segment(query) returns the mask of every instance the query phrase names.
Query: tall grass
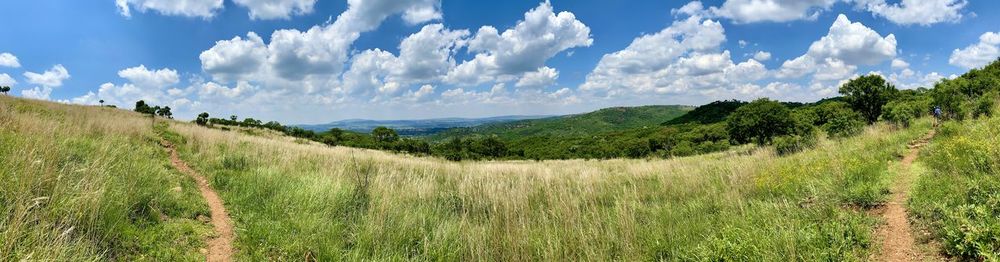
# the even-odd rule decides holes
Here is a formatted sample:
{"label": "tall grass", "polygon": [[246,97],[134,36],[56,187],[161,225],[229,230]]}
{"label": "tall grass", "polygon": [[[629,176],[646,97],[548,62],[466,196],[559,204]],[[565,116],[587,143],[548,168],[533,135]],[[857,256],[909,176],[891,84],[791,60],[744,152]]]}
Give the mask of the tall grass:
{"label": "tall grass", "polygon": [[928,149],[921,167],[922,173],[913,192],[914,196],[909,204],[917,221],[924,227],[930,230],[932,239],[939,241],[946,255],[963,260],[975,260],[996,261],[1000,260],[1000,181],[997,176],[1000,171],[1000,132],[997,128],[1000,124],[1000,116],[981,120],[968,120],[964,122],[949,122],[942,127],[937,138]]}
{"label": "tall grass", "polygon": [[0,261],[39,260],[48,261],[103,260],[182,260],[195,261],[205,259],[198,251],[211,227],[194,219],[199,215],[208,215],[208,210],[191,181],[170,168],[163,150],[156,145],[157,139],[150,129],[150,120],[128,112],[105,108],[72,106],[0,96]]}
{"label": "tall grass", "polygon": [[825,140],[815,149],[787,157],[776,157],[773,150],[745,150],[669,160],[550,161],[540,162],[450,162],[437,159],[400,156],[381,152],[298,143],[288,140],[253,137],[183,124],[171,127],[188,140],[182,147],[182,156],[211,179],[224,198],[236,224],[238,257],[247,260],[503,260],[865,260],[875,251],[871,231],[879,221],[857,208],[876,205],[886,200],[890,166],[906,149],[904,145],[926,133],[930,126],[926,120],[907,130],[895,131],[885,126],[874,126],[858,137],[844,140]]}

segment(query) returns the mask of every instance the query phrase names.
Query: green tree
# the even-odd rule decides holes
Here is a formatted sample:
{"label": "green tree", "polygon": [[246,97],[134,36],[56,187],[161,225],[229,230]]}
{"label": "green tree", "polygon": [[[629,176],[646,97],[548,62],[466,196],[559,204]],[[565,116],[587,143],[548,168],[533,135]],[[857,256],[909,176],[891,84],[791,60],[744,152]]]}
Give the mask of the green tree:
{"label": "green tree", "polygon": [[755,101],[739,108],[730,115],[727,120],[727,131],[731,140],[736,143],[741,144],[752,142],[762,145],[768,144],[774,137],[793,134],[796,133],[797,125],[796,121],[793,117],[791,111],[784,104],[764,98]]}
{"label": "green tree", "polygon": [[891,101],[883,107],[883,119],[900,128],[908,128],[916,113],[913,111],[920,111],[909,103],[904,101]]}
{"label": "green tree", "polygon": [[99,100],[99,102],[101,105],[102,107],[104,105],[105,101],[106,100],[101,99],[103,100]]}
{"label": "green tree", "polygon": [[140,100],[136,102],[135,106],[134,111],[139,113],[151,115],[155,115],[156,111],[151,107],[143,100]]}
{"label": "green tree", "polygon": [[200,126],[204,126],[208,125],[209,119],[209,115],[207,112],[203,112],[196,117],[195,123]]}
{"label": "green tree", "polygon": [[237,121],[238,117],[235,115],[231,115],[230,118],[230,120],[234,122]]}
{"label": "green tree", "polygon": [[165,118],[172,119],[172,115],[171,108],[168,106],[162,107],[157,106],[156,108],[155,106],[155,114]]}
{"label": "green tree", "polygon": [[0,92],[4,93],[6,95],[11,89],[11,87],[7,86],[0,86]]}
{"label": "green tree", "polygon": [[832,107],[827,111],[825,113],[825,122],[821,127],[830,137],[837,138],[844,138],[856,135],[862,132],[865,126],[865,121],[861,114],[848,108],[838,107]]}
{"label": "green tree", "polygon": [[387,144],[395,142],[399,139],[399,135],[395,130],[382,126],[374,128],[371,134],[376,142],[380,144]]}
{"label": "green tree", "polygon": [[861,114],[869,124],[876,122],[882,114],[883,106],[893,98],[897,91],[896,87],[878,75],[872,74],[853,79],[841,87],[838,91],[845,97],[845,101],[853,108]]}

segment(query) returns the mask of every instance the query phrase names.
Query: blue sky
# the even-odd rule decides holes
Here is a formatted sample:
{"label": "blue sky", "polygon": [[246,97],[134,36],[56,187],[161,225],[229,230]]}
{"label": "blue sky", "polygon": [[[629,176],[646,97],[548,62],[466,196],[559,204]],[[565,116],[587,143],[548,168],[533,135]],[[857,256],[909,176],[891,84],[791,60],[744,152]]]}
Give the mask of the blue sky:
{"label": "blue sky", "polygon": [[0,84],[13,86],[12,95],[83,104],[96,104],[98,100],[128,108],[138,99],[172,107],[182,119],[206,111],[220,116],[234,114],[290,123],[319,123],[348,118],[401,119],[445,117],[474,117],[517,114],[562,114],[583,112],[609,106],[657,104],[701,104],[715,100],[767,98],[807,102],[834,95],[841,82],[861,74],[879,73],[903,88],[923,86],[982,65],[1000,56],[1000,18],[990,11],[1000,10],[1000,2],[981,0],[816,0],[614,1],[580,0],[523,1],[393,0],[113,0],[100,1],[41,0],[0,2],[0,73]]}

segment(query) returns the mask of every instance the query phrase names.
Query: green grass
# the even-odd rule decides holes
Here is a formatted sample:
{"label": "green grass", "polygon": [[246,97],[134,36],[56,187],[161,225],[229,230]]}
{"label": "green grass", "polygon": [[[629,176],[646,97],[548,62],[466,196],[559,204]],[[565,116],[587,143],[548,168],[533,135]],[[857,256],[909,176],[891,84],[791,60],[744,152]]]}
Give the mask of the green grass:
{"label": "green grass", "polygon": [[858,137],[844,140],[824,140],[818,148],[787,157],[776,157],[769,149],[747,153],[731,152],[668,160],[547,161],[541,162],[472,162],[454,163],[436,159],[407,157],[372,151],[328,147],[244,136],[186,125],[171,126],[187,139],[182,156],[211,179],[226,201],[236,224],[238,257],[243,260],[295,260],[305,258],[328,260],[752,260],[774,261],[805,260],[866,261],[878,246],[871,232],[880,221],[856,207],[876,206],[887,198],[890,165],[906,150],[905,144],[922,136],[930,127],[925,119],[906,130],[896,131],[881,125]]}
{"label": "green grass", "polygon": [[962,260],[978,260],[995,261],[1000,260],[1000,182],[997,178],[1000,164],[1000,118],[995,117],[983,120],[947,123],[941,128],[938,136],[926,151],[920,166],[921,175],[913,191],[913,196],[909,205],[917,222],[932,233],[932,239],[938,241],[947,255]]}
{"label": "green grass", "polygon": [[38,260],[45,261],[105,260],[196,261],[205,259],[198,251],[211,228],[196,220],[196,216],[209,214],[192,180],[170,169],[165,153],[158,145],[147,120],[125,112],[104,108],[70,106],[0,97],[0,149],[0,216],[0,261]]}

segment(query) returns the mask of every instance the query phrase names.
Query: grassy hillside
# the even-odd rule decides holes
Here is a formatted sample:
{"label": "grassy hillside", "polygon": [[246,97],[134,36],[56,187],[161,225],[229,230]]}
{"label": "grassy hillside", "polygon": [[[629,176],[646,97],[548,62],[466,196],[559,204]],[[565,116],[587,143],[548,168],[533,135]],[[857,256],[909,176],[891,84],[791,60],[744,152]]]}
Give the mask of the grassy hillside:
{"label": "grassy hillside", "polygon": [[78,261],[103,260],[204,261],[204,256],[197,251],[212,229],[197,218],[208,215],[208,210],[191,180],[171,168],[149,119],[135,113],[107,108],[76,106],[18,99],[0,95],[0,261]]}
{"label": "grassy hillside", "polygon": [[687,106],[643,106],[641,107],[622,107],[608,108],[584,114],[555,117],[542,119],[526,120],[485,125],[467,128],[457,128],[428,137],[433,141],[441,141],[455,137],[478,136],[491,136],[495,135],[505,140],[534,136],[572,136],[593,134],[597,133],[655,126],[662,122],[675,118],[694,108]]}

